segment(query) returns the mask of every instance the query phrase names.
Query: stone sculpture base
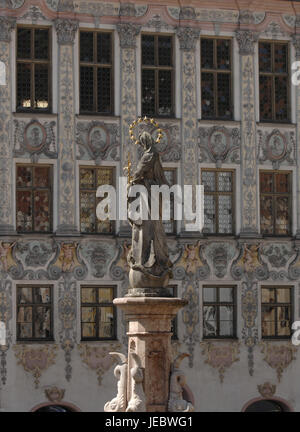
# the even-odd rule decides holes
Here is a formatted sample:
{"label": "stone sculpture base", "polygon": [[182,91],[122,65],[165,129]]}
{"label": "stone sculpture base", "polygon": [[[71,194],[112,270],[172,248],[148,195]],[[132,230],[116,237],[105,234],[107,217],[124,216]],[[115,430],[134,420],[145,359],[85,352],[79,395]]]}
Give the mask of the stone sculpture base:
{"label": "stone sculpture base", "polygon": [[129,323],[128,338],[128,365],[127,388],[127,400],[129,401],[132,396],[132,382],[129,371],[135,366],[133,358],[138,356],[144,377],[143,382],[143,387],[145,399],[146,412],[167,412],[168,406],[171,364],[173,360],[171,348],[171,322],[176,315],[179,309],[186,305],[187,301],[179,298],[149,297],[123,297],[114,300],[114,304],[122,310],[125,314],[126,319]]}

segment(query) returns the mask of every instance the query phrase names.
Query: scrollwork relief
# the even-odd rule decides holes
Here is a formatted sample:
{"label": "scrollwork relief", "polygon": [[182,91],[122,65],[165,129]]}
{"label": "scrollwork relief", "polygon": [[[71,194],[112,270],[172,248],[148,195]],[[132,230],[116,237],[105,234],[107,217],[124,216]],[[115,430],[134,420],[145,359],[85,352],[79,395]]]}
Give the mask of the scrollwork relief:
{"label": "scrollwork relief", "polygon": [[233,365],[233,363],[240,361],[238,354],[240,353],[239,348],[239,342],[234,342],[227,344],[219,343],[203,342],[199,345],[203,348],[202,354],[206,356],[205,363],[210,365],[213,368],[218,370],[220,382],[223,383],[225,371]]}
{"label": "scrollwork relief", "polygon": [[296,359],[296,354],[297,350],[296,347],[291,344],[281,344],[281,345],[263,342],[259,345],[261,345],[261,353],[265,354],[264,361],[272,368],[276,370],[278,381],[280,382],[282,375],[284,371],[292,362],[292,361]]}
{"label": "scrollwork relief", "polygon": [[260,130],[257,131],[258,137],[258,161],[262,163],[268,160],[272,162],[274,169],[278,169],[283,162],[289,165],[294,165],[295,163],[296,148],[295,133],[292,131],[282,132],[277,129],[275,129],[271,132]]}
{"label": "scrollwork relief", "polygon": [[211,127],[199,127],[198,144],[200,150],[199,155],[199,162],[203,162],[212,161],[219,165],[225,162],[240,163],[240,151],[241,137],[239,128],[234,128],[230,129],[225,127],[215,126]]}

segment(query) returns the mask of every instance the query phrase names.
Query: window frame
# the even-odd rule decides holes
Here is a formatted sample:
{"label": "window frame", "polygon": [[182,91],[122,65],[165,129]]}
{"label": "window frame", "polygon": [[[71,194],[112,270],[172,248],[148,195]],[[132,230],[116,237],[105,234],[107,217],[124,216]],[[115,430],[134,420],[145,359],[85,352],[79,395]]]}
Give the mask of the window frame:
{"label": "window frame", "polygon": [[[31,113],[48,114],[52,113],[52,105],[53,101],[52,88],[53,83],[52,70],[53,65],[52,40],[52,27],[43,25],[18,24],[16,28],[16,40],[15,44],[16,52],[16,57],[15,61],[16,69],[15,83],[16,103],[16,113]],[[34,108],[35,84],[35,75],[34,77],[35,64],[48,64],[48,108]],[[29,64],[30,64],[30,93],[31,107],[18,108],[18,64]],[[49,45],[48,50],[48,57],[47,62],[45,59],[39,60],[33,58],[32,55],[34,48],[34,44],[35,38],[34,34],[36,29],[48,30],[48,41]],[[18,58],[18,30],[23,28],[31,30],[31,54],[30,58],[26,59],[25,58],[21,59]]]}
{"label": "window frame", "polygon": [[[237,299],[237,285],[229,285],[225,284],[223,285],[202,285],[202,306],[204,311],[204,306],[216,306],[217,316],[216,320],[217,328],[217,336],[208,336],[204,335],[204,313],[202,317],[203,340],[216,340],[220,339],[225,340],[237,340],[237,306],[238,308]],[[233,306],[233,318],[232,322],[233,328],[233,336],[224,335],[224,336],[220,335],[220,314],[219,310],[220,306]],[[220,294],[220,288],[233,288],[233,302],[219,302]],[[204,300],[204,288],[216,288],[217,297],[216,302],[208,302]]]}
{"label": "window frame", "polygon": [[[261,317],[260,321],[261,329],[261,340],[290,340],[292,335],[292,328],[291,326],[294,320],[294,286],[286,285],[261,285],[260,290],[260,297]],[[277,289],[289,289],[290,293],[290,303],[280,303],[276,302],[272,304],[276,309],[281,306],[290,306],[290,334],[281,336],[277,334],[278,332],[278,325],[277,314],[275,314],[275,335],[271,336],[263,336],[262,330],[263,324],[263,316],[262,312],[263,306],[268,306],[272,303],[262,303],[262,289],[275,289],[275,297],[277,302]]]}
{"label": "window frame", "polygon": [[[234,236],[236,229],[236,170],[233,168],[201,168],[201,185],[202,183],[202,172],[215,172],[215,177],[216,185],[218,184],[217,179],[219,172],[232,172],[232,192],[227,192],[213,191],[215,192],[210,191],[206,193],[204,189],[204,198],[206,194],[215,196],[224,195],[232,195],[232,233],[219,233],[219,200],[216,201],[216,225],[217,229],[216,232],[209,232],[203,231],[203,234],[210,236]],[[205,224],[202,229],[205,230]]]}
{"label": "window frame", "polygon": [[[80,170],[83,169],[91,169],[95,170],[102,169],[111,169],[113,173],[113,181],[112,186],[116,187],[116,181],[117,167],[115,166],[104,165],[99,166],[89,165],[79,165],[79,172],[78,170],[79,178],[79,230],[81,235],[103,235],[107,236],[116,234],[116,221],[111,221],[112,226],[112,230],[108,233],[104,232],[100,232],[96,231],[90,232],[81,231],[81,193],[82,191],[87,192],[91,192],[92,189],[81,188],[80,179]],[[95,191],[95,221],[96,223],[98,219],[97,218],[96,212],[97,204],[96,200],[97,200],[96,194],[97,188],[100,186],[96,186],[93,190]]]}
{"label": "window frame", "polygon": [[[262,123],[275,123],[286,124],[291,122],[291,88],[290,79],[291,75],[290,68],[291,53],[289,41],[278,40],[270,39],[259,39],[258,44],[258,90],[259,98],[258,96],[259,112],[259,121]],[[276,99],[275,90],[275,78],[278,76],[287,76],[287,119],[285,120],[276,119],[275,104]],[[262,119],[260,107],[260,76],[272,76],[272,99],[271,103],[272,109],[272,119]],[[275,57],[274,48],[276,44],[287,45],[287,72],[283,73],[273,72],[275,63]],[[261,72],[259,64],[260,63],[259,48],[260,43],[267,43],[271,44],[271,56],[272,72]]]}
{"label": "window frame", "polygon": [[[43,342],[54,341],[54,288],[53,284],[17,284],[16,287],[16,338],[17,342]],[[47,305],[50,309],[50,330],[51,336],[46,338],[42,338],[38,337],[38,338],[33,337],[29,338],[22,338],[19,336],[18,323],[18,308],[23,306],[32,307],[32,334],[34,335],[35,331],[34,330],[35,316],[34,310],[38,307]],[[18,290],[24,288],[30,288],[31,290],[39,288],[49,288],[51,296],[50,303],[45,304],[43,303],[25,303],[23,304],[18,302]]]}
{"label": "window frame", "polygon": [[[201,120],[210,120],[233,121],[234,119],[234,66],[234,60],[233,39],[232,37],[222,36],[208,36],[204,35],[200,37],[200,88],[201,110]],[[217,40],[226,40],[230,41],[230,70],[223,70],[215,68],[211,69],[202,68],[201,61],[202,57],[201,42],[204,39],[209,39],[214,41],[214,64],[217,65]],[[230,74],[230,105],[232,108],[230,117],[220,117],[218,114],[218,100],[217,77],[219,73],[224,74]],[[203,116],[202,103],[202,73],[212,73],[214,78],[213,80],[214,84],[214,106],[215,104],[214,116],[210,117]]]}
{"label": "window frame", "polygon": [[[175,51],[176,53],[175,44],[175,38],[173,33],[166,33],[148,32],[146,31],[141,33],[140,39],[141,41],[141,82],[140,86],[141,92],[141,116],[149,116],[157,118],[162,119],[174,118],[175,114],[175,80],[176,74]],[[167,71],[171,71],[171,111],[169,115],[163,115],[158,113],[159,105],[159,81],[158,76],[160,70]],[[147,113],[143,111],[143,70],[155,70],[155,112],[151,114]],[[172,66],[158,66],[158,37],[169,37],[171,40],[171,54]],[[144,66],[142,58],[142,40],[143,36],[154,36],[154,53],[156,65]]]}
{"label": "window frame", "polygon": [[[85,342],[92,341],[102,341],[117,340],[117,309],[113,302],[109,303],[99,303],[99,289],[104,288],[111,288],[113,291],[113,301],[117,295],[117,285],[96,285],[98,284],[93,285],[85,284],[80,286],[80,340]],[[98,309],[101,307],[113,307],[113,337],[99,337],[99,330]],[[96,331],[97,337],[84,337],[82,332],[83,328],[82,324],[86,322],[82,322],[82,307],[91,307],[96,308],[96,316],[95,321],[96,327]],[[82,289],[86,288],[92,288],[96,289],[97,294],[96,294],[98,302],[94,303],[82,303],[82,299],[81,295],[82,293]]]}
{"label": "window frame", "polygon": [[[80,27],[79,32],[78,54],[79,72],[79,90],[78,94],[79,104],[79,111],[80,115],[88,115],[109,116],[113,116],[115,107],[114,106],[114,84],[115,86],[114,79],[114,31],[109,29],[104,29],[86,28]],[[98,95],[97,82],[98,84],[97,71],[102,68],[109,69],[111,73],[110,100],[110,112],[103,112],[97,111],[98,105]],[[95,96],[93,102],[93,111],[82,110],[81,105],[81,67],[93,67],[93,92]],[[99,63],[94,61],[97,57],[97,33],[106,33],[110,34],[111,40],[111,65],[105,64]],[[80,55],[81,43],[81,33],[93,33],[93,62],[85,62],[81,61]]]}
{"label": "window frame", "polygon": [[[292,234],[293,212],[292,197],[293,199],[293,177],[292,179],[293,172],[290,170],[277,170],[259,169],[259,203],[260,207],[259,208],[259,212],[260,232],[263,237],[290,237]],[[272,173],[274,179],[274,174],[289,174],[289,178],[288,182],[289,188],[289,193],[263,192],[262,194],[260,184],[260,177],[261,173]],[[276,221],[275,217],[276,213],[276,209],[274,205],[274,196],[288,196],[288,209],[290,217],[289,218],[289,232],[286,234],[277,234],[275,231]],[[261,207],[260,203],[262,196],[272,196],[272,205],[273,209],[272,213],[273,223],[273,229],[274,233],[272,234],[263,233],[261,227]],[[273,179],[273,185],[275,183]]]}
{"label": "window frame", "polygon": [[[54,203],[54,170],[52,164],[27,163],[16,163],[16,167],[15,180],[16,181],[15,190],[16,195],[15,198],[15,204],[16,230],[18,234],[49,234],[53,233],[53,227],[54,219],[53,215]],[[34,228],[34,198],[33,200],[34,195],[32,192],[36,190],[45,190],[49,191],[50,195],[49,206],[50,204],[49,216],[50,214],[50,226],[49,231],[37,231],[33,230],[29,231],[18,231],[17,220],[18,205],[17,202],[17,191],[27,191],[29,190],[32,194],[31,198],[32,204],[32,225]],[[47,167],[51,170],[49,172],[50,184],[50,188],[42,188],[38,186],[22,187],[17,187],[17,174],[19,166],[24,167]]]}

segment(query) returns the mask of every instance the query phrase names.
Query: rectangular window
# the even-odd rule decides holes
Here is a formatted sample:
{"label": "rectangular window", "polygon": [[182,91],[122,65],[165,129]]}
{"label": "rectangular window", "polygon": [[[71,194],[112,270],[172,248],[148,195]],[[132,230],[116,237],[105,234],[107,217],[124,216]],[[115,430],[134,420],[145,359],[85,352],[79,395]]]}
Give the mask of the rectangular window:
{"label": "rectangular window", "polygon": [[113,38],[111,32],[89,31],[80,31],[80,113],[87,113],[113,114]]}
{"label": "rectangular window", "polygon": [[235,287],[229,286],[203,286],[203,338],[221,338],[236,337],[236,292]]}
{"label": "rectangular window", "polygon": [[114,233],[114,221],[107,220],[103,221],[98,220],[96,214],[96,208],[101,199],[102,198],[96,198],[96,192],[98,187],[102,185],[114,185],[114,167],[80,167],[80,224],[82,233]]}
{"label": "rectangular window", "polygon": [[232,119],[233,115],[232,88],[232,44],[230,39],[220,38],[221,39],[209,38],[201,38],[201,92],[202,96],[201,101],[203,119]]}
{"label": "rectangular window", "polygon": [[50,28],[22,27],[17,27],[17,93],[17,111],[30,111],[34,110],[42,112],[49,112],[51,108],[51,47]]}
{"label": "rectangular window", "polygon": [[[175,234],[176,232],[176,222],[174,219],[174,197],[172,193],[170,196],[170,221],[163,221],[164,228],[166,234]],[[164,173],[167,180],[170,186],[170,187],[176,184],[177,182],[177,173],[175,168],[164,168]]]}
{"label": "rectangular window", "polygon": [[233,218],[234,212],[234,170],[202,169],[202,183],[204,186],[204,227],[203,232],[210,234],[233,234],[234,230],[234,222]]}
{"label": "rectangular window", "polygon": [[262,318],[262,338],[290,338],[291,334],[292,310],[292,304],[291,297],[292,295],[290,287],[262,287],[261,290]]}
{"label": "rectangular window", "polygon": [[21,286],[17,286],[17,340],[53,340],[53,327],[52,310],[53,306],[52,295],[52,286],[36,285],[25,285]]}
{"label": "rectangular window", "polygon": [[52,190],[52,166],[40,165],[16,165],[16,211],[17,231],[22,233],[35,232],[48,233],[52,231],[52,201],[53,197]]}
{"label": "rectangular window", "polygon": [[81,336],[82,340],[91,340],[116,339],[116,315],[115,308],[113,304],[113,300],[115,297],[115,287],[107,286],[81,286]]}
{"label": "rectangular window", "polygon": [[282,171],[265,171],[260,173],[260,221],[261,233],[265,235],[289,235],[291,231],[291,173]]}
{"label": "rectangular window", "polygon": [[259,44],[259,81],[260,103],[260,121],[274,121],[285,122],[289,121],[289,52],[288,43],[269,41],[261,41]]}
{"label": "rectangular window", "polygon": [[162,116],[171,117],[173,114],[173,107],[174,103],[173,98],[173,38],[170,36],[163,36],[144,34],[142,37],[142,111],[143,115],[156,116]]}

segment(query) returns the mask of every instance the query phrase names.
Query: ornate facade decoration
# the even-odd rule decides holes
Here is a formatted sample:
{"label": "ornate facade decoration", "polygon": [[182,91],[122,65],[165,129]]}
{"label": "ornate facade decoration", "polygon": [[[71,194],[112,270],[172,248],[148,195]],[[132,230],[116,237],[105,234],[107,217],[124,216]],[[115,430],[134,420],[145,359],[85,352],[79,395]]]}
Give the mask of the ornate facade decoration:
{"label": "ornate facade decoration", "polygon": [[117,388],[117,394],[115,398],[108,402],[104,406],[104,412],[125,412],[127,404],[127,370],[128,366],[127,361],[127,357],[123,353],[111,352],[110,355],[114,357],[118,360],[120,360],[120,364],[117,365],[114,370],[114,374],[118,381]]}
{"label": "ornate facade decoration", "polygon": [[273,22],[273,21],[268,24],[267,28],[263,31],[262,36],[267,36],[272,38],[273,39],[279,39],[283,37],[289,36],[289,34],[283,30],[281,26],[278,22]]}
{"label": "ornate facade decoration", "polygon": [[263,398],[271,398],[275,395],[276,391],[276,385],[268,382],[264,382],[266,383],[257,386],[259,392]]}
{"label": "ornate facade decoration", "polygon": [[57,158],[56,138],[54,129],[56,128],[56,122],[54,121],[40,123],[38,120],[32,119],[29,123],[23,120],[14,120],[14,157],[20,157],[27,153],[36,161],[38,155],[43,153],[50,158]]}
{"label": "ornate facade decoration", "polygon": [[277,268],[283,267],[284,268],[290,259],[294,254],[292,250],[291,249],[291,245],[284,243],[273,243],[270,245],[264,245],[262,248],[261,255],[265,258],[266,258],[268,262],[272,267]]}
{"label": "ornate facade decoration", "polygon": [[132,366],[130,370],[131,382],[131,395],[125,412],[146,412],[145,396],[143,388],[144,374],[140,358],[136,353],[132,352],[130,354],[132,361]]}
{"label": "ornate facade decoration", "polygon": [[69,19],[60,19],[60,18],[55,20],[55,28],[57,33],[58,43],[61,45],[67,45],[72,44],[74,43],[75,35],[77,31],[79,26],[78,21]]}
{"label": "ornate facade decoration", "polygon": [[31,373],[34,377],[35,387],[38,388],[40,378],[43,372],[47,370],[50,366],[54,364],[57,350],[58,349],[57,345],[44,345],[41,347],[36,348],[26,345],[15,345],[14,347],[15,355],[18,360],[18,364],[23,366],[24,370]]}
{"label": "ornate facade decoration", "polygon": [[162,20],[161,15],[157,14],[156,14],[151,17],[151,18],[147,23],[147,27],[155,28],[155,32],[159,32],[163,30],[169,30],[174,29],[174,26],[169,25],[169,24]]}
{"label": "ornate facade decoration", "polygon": [[123,243],[118,245],[118,253],[116,259],[112,265],[110,269],[110,273],[113,280],[123,280],[128,273],[129,271],[129,267],[127,259],[129,252],[131,248],[131,244],[126,240],[127,241],[123,241]]}
{"label": "ornate facade decoration", "polygon": [[53,278],[57,278],[63,273],[74,273],[77,279],[81,279],[86,272],[86,266],[82,261],[79,255],[79,247],[78,243],[72,243],[62,242],[57,244],[57,250],[56,255],[53,260],[49,265],[48,271]]}
{"label": "ornate facade decoration", "polygon": [[60,403],[64,397],[65,393],[65,389],[61,389],[55,386],[54,387],[50,387],[45,389],[44,393],[48,400],[53,403]]}
{"label": "ornate facade decoration", "polygon": [[177,29],[176,33],[178,37],[180,45],[180,49],[183,50],[191,50],[195,49],[196,43],[199,38],[200,34],[200,30],[188,27],[177,27]]}
{"label": "ornate facade decoration", "polygon": [[57,11],[60,12],[74,12],[74,4],[73,0],[58,0]]}
{"label": "ornate facade decoration", "polygon": [[25,0],[0,0],[0,8],[4,8],[17,9],[24,5]]}
{"label": "ornate facade decoration", "polygon": [[135,25],[131,23],[120,23],[122,24],[117,24],[117,30],[119,34],[121,48],[135,48],[136,46],[136,36],[140,33],[141,27],[140,25]]}
{"label": "ornate facade decoration", "polygon": [[132,16],[132,17],[136,16],[136,12],[135,5],[132,3],[120,3],[120,7],[119,14],[121,16]]}
{"label": "ornate facade decoration", "polygon": [[243,25],[255,24],[254,23],[254,15],[252,11],[248,10],[240,10],[239,15],[239,23]]}
{"label": "ornate facade decoration", "polygon": [[193,362],[195,345],[199,340],[199,295],[198,288],[195,275],[193,275],[184,280],[183,285],[183,293],[182,298],[188,301],[182,312],[182,321],[185,327],[185,333],[184,331],[183,341],[186,345],[188,350],[189,355],[189,367],[193,367]]}
{"label": "ornate facade decoration", "polygon": [[55,251],[52,244],[50,242],[37,240],[33,240],[28,242],[26,241],[17,243],[17,253],[19,257],[21,262],[25,264],[28,267],[42,267],[46,265]]}
{"label": "ornate facade decoration", "polygon": [[194,20],[196,19],[196,15],[195,10],[193,7],[184,6],[180,8],[179,19],[182,20]]}
{"label": "ornate facade decoration", "polygon": [[36,24],[38,20],[45,20],[47,19],[42,13],[39,7],[33,5],[31,6],[30,6],[28,10],[21,18],[22,19],[27,19],[31,20],[32,24]]}
{"label": "ornate facade decoration", "polygon": [[244,320],[244,326],[242,330],[242,337],[244,341],[248,351],[248,368],[250,376],[252,376],[254,372],[254,347],[257,343],[258,339],[258,331],[256,323],[258,312],[258,291],[257,284],[250,281],[242,282],[242,316]]}
{"label": "ornate facade decoration", "polygon": [[199,155],[199,162],[205,162],[210,161],[215,162],[219,167],[223,162],[240,163],[240,151],[241,137],[239,128],[231,128],[231,129],[221,126],[214,126],[212,127],[200,127],[199,130],[198,145],[200,150]]}
{"label": "ornate facade decoration", "polygon": [[87,157],[95,160],[97,165],[100,164],[101,160],[111,160],[118,161],[120,158],[120,133],[119,126],[115,123],[108,123],[97,121],[90,122],[78,122],[76,129],[76,141],[78,148],[77,159],[84,159]]}
{"label": "ornate facade decoration", "polygon": [[105,276],[109,269],[109,265],[115,254],[114,244],[112,244],[101,242],[102,243],[96,242],[90,242],[85,245],[81,244],[81,252],[83,257],[88,261],[91,271],[92,275],[96,278],[101,278]]}
{"label": "ornate facade decoration", "polygon": [[11,38],[11,32],[15,26],[16,22],[16,20],[12,18],[0,16],[0,41],[3,42],[10,42]]}
{"label": "ornate facade decoration", "polygon": [[180,363],[184,358],[189,356],[189,354],[183,353],[178,356],[175,360],[172,366],[171,374],[170,379],[170,388],[168,404],[168,412],[194,412],[194,407],[191,402],[186,401],[183,396],[184,387],[186,383],[186,379],[184,373],[180,369]]}
{"label": "ornate facade decoration", "polygon": [[278,381],[280,382],[283,373],[286,368],[290,365],[292,361],[296,359],[296,355],[297,349],[291,344],[286,344],[278,345],[265,342],[261,342],[261,353],[265,354],[264,361],[272,368],[276,370]]}
{"label": "ornate facade decoration", "polygon": [[12,254],[12,250],[16,243],[16,242],[11,243],[0,241],[0,258],[1,270],[6,273],[14,266],[16,265],[16,262]]}
{"label": "ornate facade decoration", "polygon": [[262,163],[268,160],[272,162],[274,169],[278,169],[283,162],[285,162],[290,165],[295,165],[296,147],[295,134],[293,131],[289,132],[282,132],[278,129],[274,129],[270,134],[268,131],[258,130],[257,132],[259,140],[258,143],[258,161]]}
{"label": "ornate facade decoration", "polygon": [[289,27],[294,28],[295,26],[296,20],[296,16],[294,15],[293,15],[286,14],[282,15],[282,18],[285,24]]}
{"label": "ornate facade decoration", "polygon": [[295,55],[296,59],[299,59],[300,57],[300,35],[298,34],[296,35],[294,35],[292,39],[293,44],[295,49]]}
{"label": "ornate facade decoration", "polygon": [[202,252],[201,244],[199,241],[195,244],[185,244],[184,249],[181,259],[176,262],[176,267],[174,271],[176,278],[180,278],[181,269],[184,269],[185,273],[192,275],[198,274],[197,275],[201,280],[208,276],[209,272],[209,268],[207,262],[203,257]]}
{"label": "ornate facade decoration", "polygon": [[109,345],[93,346],[86,343],[83,343],[78,346],[82,360],[90,369],[96,371],[98,379],[98,384],[101,385],[103,376],[111,367],[115,360],[110,353],[113,349],[114,350],[120,349],[120,344],[116,343],[110,343]]}
{"label": "ornate facade decoration", "polygon": [[236,252],[235,248],[232,244],[223,242],[217,242],[215,243],[209,243],[205,248],[205,254],[209,259],[212,265],[211,266],[216,277],[221,278],[225,276],[227,272],[230,263],[234,256]]}
{"label": "ornate facade decoration", "polygon": [[254,46],[258,39],[258,34],[250,30],[237,30],[236,32],[236,36],[239,46],[239,51],[241,55],[250,55],[254,54]]}
{"label": "ornate facade decoration", "polygon": [[260,244],[249,244],[245,243],[240,245],[240,252],[238,258],[232,263],[231,273],[234,279],[241,279],[242,275],[246,275],[247,279],[255,277],[260,280],[266,279],[268,275],[268,269],[266,264],[261,261],[260,256]]}
{"label": "ornate facade decoration", "polygon": [[6,338],[5,345],[0,345],[0,376],[2,384],[5,385],[7,378],[7,352],[10,347],[11,343],[11,333],[10,324],[12,316],[12,284],[11,280],[5,278],[5,274],[1,271],[0,284],[0,321],[5,323],[6,334]]}
{"label": "ornate facade decoration", "polygon": [[238,354],[240,353],[239,348],[239,342],[233,342],[227,345],[220,345],[214,344],[210,342],[203,342],[199,345],[203,347],[202,354],[206,356],[205,363],[218,370],[220,382],[223,383],[225,371],[229,368],[236,362],[240,360]]}

